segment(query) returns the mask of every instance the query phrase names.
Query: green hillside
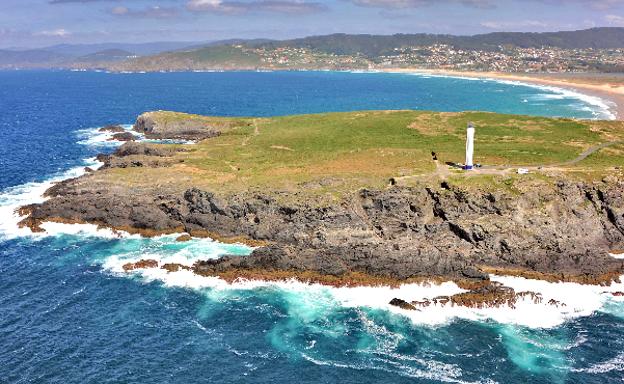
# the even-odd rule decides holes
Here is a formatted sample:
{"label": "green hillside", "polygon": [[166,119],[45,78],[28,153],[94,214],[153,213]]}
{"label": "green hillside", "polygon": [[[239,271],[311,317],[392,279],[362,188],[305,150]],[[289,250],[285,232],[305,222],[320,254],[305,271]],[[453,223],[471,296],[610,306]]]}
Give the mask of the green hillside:
{"label": "green hillside", "polygon": [[[151,185],[156,179],[160,185],[176,189],[194,186],[224,193],[257,188],[339,195],[363,188],[377,188],[386,186],[391,178],[403,180],[407,184],[425,179],[456,176],[492,181],[492,177],[503,179],[515,175],[518,166],[544,166],[543,170],[535,170],[532,177],[563,172],[585,178],[598,178],[613,172],[614,164],[624,164],[624,145],[615,145],[599,150],[581,161],[567,164],[585,151],[604,143],[613,143],[624,139],[624,130],[621,122],[600,122],[542,118],[477,112],[455,113],[441,113],[410,111],[366,111],[266,118],[210,118],[206,121],[226,127],[220,136],[202,141],[175,155],[177,159],[170,168],[114,169],[97,176],[107,175],[136,186]],[[469,120],[477,126],[476,161],[490,167],[471,173],[466,173],[444,163],[463,163],[465,147],[465,127]],[[176,120],[199,117],[176,113],[163,112],[157,117],[172,125]],[[432,161],[431,151],[437,152],[439,163]]]}

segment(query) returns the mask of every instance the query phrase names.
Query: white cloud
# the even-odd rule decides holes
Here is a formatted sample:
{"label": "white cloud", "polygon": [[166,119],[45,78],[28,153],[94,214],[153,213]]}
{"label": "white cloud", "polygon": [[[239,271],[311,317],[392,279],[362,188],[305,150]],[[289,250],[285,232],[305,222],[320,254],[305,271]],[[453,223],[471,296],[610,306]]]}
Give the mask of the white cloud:
{"label": "white cloud", "polygon": [[111,9],[110,12],[112,15],[119,16],[124,16],[140,18],[167,18],[174,17],[178,15],[178,8],[169,7],[153,6],[141,9],[130,9],[124,6],[118,6]]}
{"label": "white cloud", "polygon": [[489,21],[481,22],[480,25],[486,28],[497,30],[506,30],[516,28],[529,28],[527,27],[536,28],[547,28],[550,24],[545,22],[534,20],[522,20],[520,21]]}
{"label": "white cloud", "polygon": [[237,14],[251,12],[266,12],[290,14],[305,14],[326,11],[327,7],[322,3],[299,0],[263,0],[251,1],[225,0],[189,0],[187,3],[187,9],[191,11]]}
{"label": "white cloud", "polygon": [[67,37],[71,35],[71,32],[68,31],[62,28],[58,29],[52,30],[47,30],[34,33],[34,35],[40,36],[55,37]]}
{"label": "white cloud", "polygon": [[615,8],[624,4],[624,0],[591,0],[593,1],[588,1],[588,2],[592,8],[599,10],[606,10]]}
{"label": "white cloud", "polygon": [[349,0],[354,4],[359,6],[385,8],[387,9],[398,8],[415,8],[427,6],[439,5],[443,3],[459,4],[474,8],[485,9],[495,8],[496,6],[495,2],[491,0]]}
{"label": "white cloud", "polygon": [[624,16],[617,15],[613,14],[609,14],[605,16],[605,20],[611,25],[616,26],[624,26]]}

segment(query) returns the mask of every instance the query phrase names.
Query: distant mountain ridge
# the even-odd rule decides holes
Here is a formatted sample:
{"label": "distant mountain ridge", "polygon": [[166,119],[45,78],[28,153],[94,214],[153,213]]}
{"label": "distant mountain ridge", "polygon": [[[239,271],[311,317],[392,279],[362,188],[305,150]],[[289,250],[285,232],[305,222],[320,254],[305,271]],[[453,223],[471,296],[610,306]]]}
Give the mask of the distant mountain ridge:
{"label": "distant mountain ridge", "polygon": [[60,65],[70,59],[71,57],[61,53],[53,52],[40,49],[34,49],[32,50],[21,50],[17,51],[11,50],[0,50],[0,68],[6,68],[29,67],[38,66],[43,63],[50,67]]}
{"label": "distant mountain ridge", "polygon": [[[114,71],[173,71],[206,70],[300,70],[330,69],[334,70],[367,69],[383,66],[442,68],[502,71],[585,71],[616,72],[624,70],[624,59],[618,60],[622,55],[615,52],[608,53],[591,51],[624,48],[624,28],[596,28],[587,30],[539,33],[500,32],[470,36],[422,34],[369,35],[335,34],[278,41],[272,40],[229,40],[135,59],[113,64],[107,68]],[[534,55],[517,50],[534,48],[542,51]],[[544,51],[558,49],[567,50],[565,54]],[[445,46],[446,55],[440,52],[439,46]],[[574,49],[588,51],[581,54],[575,54]],[[554,56],[555,61],[547,61]],[[462,51],[460,55],[453,51]],[[490,57],[484,61],[485,55]]]}
{"label": "distant mountain ridge", "polygon": [[138,55],[152,55],[167,51],[171,51],[184,48],[198,43],[196,42],[150,42],[148,43],[108,43],[86,44],[63,44],[40,48],[43,50],[54,52],[70,56],[84,56],[100,52],[114,49],[126,51]]}
{"label": "distant mountain ridge", "polygon": [[[385,56],[391,56],[405,48],[426,47],[445,45],[458,50],[488,52],[496,52],[504,48],[540,48],[545,47],[569,50],[608,49],[624,48],[624,28],[608,27],[573,31],[535,33],[513,32],[498,32],[468,36],[460,36],[437,34],[405,34],[383,35],[357,34],[335,34],[283,40],[255,39],[233,39],[202,43],[180,42],[162,42],[135,44],[114,43],[61,45],[32,50],[0,50],[0,68],[102,68],[117,71],[200,70],[213,69],[317,69],[321,68],[340,69],[357,69],[368,68],[371,63],[382,63]],[[619,71],[624,65],[620,63],[610,64],[607,69],[602,69],[601,57],[592,58],[590,65],[586,65],[587,59],[575,64],[600,70]],[[286,54],[282,54],[285,50],[291,50]]]}
{"label": "distant mountain ridge", "polygon": [[121,61],[126,60],[137,57],[136,55],[128,51],[120,49],[107,49],[102,51],[97,52],[86,55],[73,59],[72,62],[81,63],[101,63]]}
{"label": "distant mountain ridge", "polygon": [[445,44],[454,46],[459,49],[492,50],[502,45],[509,45],[521,48],[536,48],[544,46],[568,49],[583,49],[592,48],[599,49],[624,48],[624,28],[596,28],[584,30],[572,31],[537,33],[511,32],[498,32],[468,36],[462,36],[431,34],[396,34],[392,35],[344,34],[334,34],[258,44],[255,46],[274,47],[293,47],[304,48],[342,55],[362,54],[369,57],[380,56],[391,52],[394,48],[406,46],[428,46],[436,44]]}

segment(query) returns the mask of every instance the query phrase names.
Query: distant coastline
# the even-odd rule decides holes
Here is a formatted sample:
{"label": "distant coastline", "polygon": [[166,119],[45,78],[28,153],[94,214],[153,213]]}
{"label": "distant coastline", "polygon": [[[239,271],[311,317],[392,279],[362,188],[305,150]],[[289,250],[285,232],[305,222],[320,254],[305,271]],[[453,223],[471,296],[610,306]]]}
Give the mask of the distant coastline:
{"label": "distant coastline", "polygon": [[492,72],[482,72],[439,70],[412,68],[394,68],[392,69],[382,69],[378,72],[399,73],[413,73],[470,78],[489,79],[520,82],[535,85],[560,88],[600,98],[608,102],[611,111],[617,120],[624,120],[624,76],[619,83],[613,83],[591,73],[583,73],[573,77],[567,74],[541,74],[537,73],[533,74]]}

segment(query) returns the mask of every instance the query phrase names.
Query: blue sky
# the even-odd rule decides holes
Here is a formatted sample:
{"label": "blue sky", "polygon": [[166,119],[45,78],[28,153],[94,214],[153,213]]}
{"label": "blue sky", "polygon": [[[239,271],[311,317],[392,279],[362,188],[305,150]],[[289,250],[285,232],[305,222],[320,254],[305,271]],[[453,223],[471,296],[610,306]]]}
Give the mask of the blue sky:
{"label": "blue sky", "polygon": [[178,41],[207,41],[231,38],[288,38],[339,32],[384,34],[425,32],[430,33],[471,34],[498,31],[548,31],[582,29],[600,26],[624,26],[624,0],[338,0],[334,1],[318,0],[0,0],[0,47],[35,47],[61,43]]}

